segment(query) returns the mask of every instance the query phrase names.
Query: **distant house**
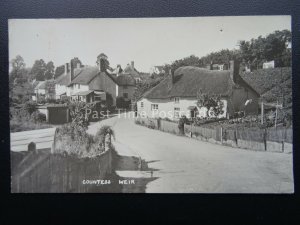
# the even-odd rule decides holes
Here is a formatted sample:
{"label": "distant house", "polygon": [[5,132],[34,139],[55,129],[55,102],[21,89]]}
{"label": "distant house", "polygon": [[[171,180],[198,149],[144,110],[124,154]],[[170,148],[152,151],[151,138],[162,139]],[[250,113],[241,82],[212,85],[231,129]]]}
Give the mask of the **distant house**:
{"label": "distant house", "polygon": [[164,66],[154,66],[150,68],[150,75],[155,74],[161,74],[165,73],[165,71]]}
{"label": "distant house", "polygon": [[239,76],[239,66],[232,61],[230,63],[230,70],[218,71],[189,66],[181,67],[165,79],[159,84],[144,94],[142,98],[137,101],[137,107],[138,115],[150,117],[166,117],[174,120],[183,115],[187,116],[189,118],[196,116],[199,117],[207,117],[207,110],[209,110],[209,116],[212,117],[214,116],[211,110],[204,107],[197,107],[197,94],[201,90],[202,93],[214,94],[220,96],[224,106],[223,109],[223,114],[219,115],[220,118],[233,116],[235,112],[241,111],[245,111],[248,113],[257,113],[258,109],[258,102],[259,94]]}
{"label": "distant house", "polygon": [[263,63],[263,69],[275,68],[275,61],[273,61],[275,60]]}
{"label": "distant house", "polygon": [[227,64],[223,63],[225,64],[211,64],[207,65],[207,69],[212,70],[217,70],[219,71],[228,70],[228,64]]}
{"label": "distant house", "polygon": [[65,73],[57,78],[56,87],[56,96],[58,100],[64,96],[74,101],[94,102],[95,101],[105,101],[109,105],[116,106],[116,98],[123,96],[126,100],[130,100],[133,94],[135,87],[136,83],[134,77],[130,74],[120,70],[107,71],[102,60],[100,60],[99,66],[77,66],[76,68],[72,68],[71,64],[67,63],[65,67]]}
{"label": "distant house", "polygon": [[50,99],[55,99],[55,81],[53,80],[48,80],[44,81],[35,81],[32,83],[34,87],[34,93],[32,97],[32,100],[36,101]]}
{"label": "distant house", "polygon": [[123,75],[131,76],[135,81],[137,85],[138,84],[141,83],[142,79],[142,77],[139,71],[135,68],[134,63],[134,61],[130,61],[132,62],[126,66],[122,72]]}

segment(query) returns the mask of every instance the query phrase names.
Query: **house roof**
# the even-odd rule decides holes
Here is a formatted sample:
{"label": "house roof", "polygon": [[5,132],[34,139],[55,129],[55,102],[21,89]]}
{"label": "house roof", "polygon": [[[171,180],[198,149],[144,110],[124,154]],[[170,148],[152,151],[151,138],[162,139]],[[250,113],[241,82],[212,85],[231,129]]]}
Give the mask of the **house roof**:
{"label": "house roof", "polygon": [[[144,94],[145,98],[155,99],[175,97],[196,97],[199,90],[200,90],[204,93],[208,93],[217,94],[223,96],[228,96],[231,92],[232,88],[236,85],[230,77],[230,70],[221,71],[211,70],[190,66],[185,66],[177,69],[174,73],[174,82],[171,87],[171,77],[169,76],[156,86],[149,91]],[[245,85],[250,86],[240,78],[237,85]]]}
{"label": "house roof", "polygon": [[47,80],[45,81],[40,81],[35,87],[36,91],[38,89],[47,89],[45,88],[50,87],[52,86],[47,86],[53,84],[56,82],[51,80]]}
{"label": "house roof", "polygon": [[131,66],[133,65],[128,64],[123,71],[123,74],[128,74],[133,76],[134,77],[140,77],[139,72],[133,67]]}
{"label": "house roof", "polygon": [[68,85],[70,81],[70,72],[66,73],[68,74],[63,73],[63,74],[56,78],[56,84],[64,85]]}
{"label": "house roof", "polygon": [[133,78],[134,77],[128,74],[122,74],[118,76],[115,79],[116,83],[121,86],[135,86],[135,79]]}
{"label": "house roof", "polygon": [[99,68],[97,67],[85,66],[87,67],[79,68],[78,70],[78,68],[74,70],[74,77],[75,77],[69,85],[72,84],[89,84],[95,77],[99,72]]}
{"label": "house roof", "polygon": [[83,91],[72,94],[74,96],[79,96],[77,95],[82,96],[86,96],[92,93],[93,92],[95,91],[93,90],[89,90],[87,91]]}
{"label": "house roof", "polygon": [[[67,73],[60,76],[56,79],[56,83],[59,84],[68,86],[72,84],[79,84],[88,85],[99,73],[99,68],[95,66],[84,66],[86,67],[79,68],[75,68],[74,71],[74,78],[71,83],[70,80],[70,72]],[[115,74],[111,74],[106,71],[105,74],[109,77],[117,84],[121,86],[134,86],[135,84],[135,80],[133,75],[128,73],[122,73],[118,76]]]}

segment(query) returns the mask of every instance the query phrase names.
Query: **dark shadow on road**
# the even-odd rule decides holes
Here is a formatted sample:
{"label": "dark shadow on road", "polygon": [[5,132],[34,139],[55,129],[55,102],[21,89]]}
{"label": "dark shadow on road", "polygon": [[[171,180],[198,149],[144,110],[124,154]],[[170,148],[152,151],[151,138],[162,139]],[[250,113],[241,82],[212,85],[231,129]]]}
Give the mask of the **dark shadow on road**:
{"label": "dark shadow on road", "polygon": [[[147,162],[139,157],[131,156],[119,156],[114,150],[113,155],[113,165],[114,171],[105,178],[110,180],[112,184],[97,187],[91,192],[112,193],[145,193],[146,189],[148,183],[153,181],[159,178],[154,176],[153,177],[154,171],[158,171],[158,169],[148,167],[148,163],[154,162],[160,160],[155,160]],[[135,170],[138,174],[140,170],[143,176],[132,177],[130,176],[122,177],[117,174],[116,171],[129,171],[135,173]]]}

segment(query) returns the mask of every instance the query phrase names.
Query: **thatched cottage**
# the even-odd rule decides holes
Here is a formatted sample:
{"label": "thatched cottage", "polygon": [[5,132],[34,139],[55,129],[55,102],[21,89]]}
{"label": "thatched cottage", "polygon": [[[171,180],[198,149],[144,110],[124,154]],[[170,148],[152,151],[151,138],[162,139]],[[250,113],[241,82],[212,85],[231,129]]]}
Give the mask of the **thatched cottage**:
{"label": "thatched cottage", "polygon": [[154,117],[166,117],[170,119],[176,119],[180,116],[184,115],[189,118],[194,116],[201,117],[207,117],[207,110],[209,110],[208,115],[213,117],[214,113],[210,113],[211,109],[197,106],[197,95],[199,91],[213,95],[219,95],[223,104],[223,114],[221,114],[217,117],[224,117],[228,118],[234,115],[235,112],[244,111],[247,113],[258,113],[258,102],[259,94],[239,75],[239,64],[231,61],[229,70],[218,71],[189,66],[181,67],[165,79],[159,84],[144,94],[142,98],[138,100],[137,105],[138,114],[141,116]]}

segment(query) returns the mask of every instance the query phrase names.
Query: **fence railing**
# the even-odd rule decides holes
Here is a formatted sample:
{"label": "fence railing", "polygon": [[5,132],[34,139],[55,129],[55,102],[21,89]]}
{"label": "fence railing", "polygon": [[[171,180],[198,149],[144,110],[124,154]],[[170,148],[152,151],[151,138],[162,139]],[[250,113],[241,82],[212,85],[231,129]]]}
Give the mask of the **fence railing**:
{"label": "fence railing", "polygon": [[[214,128],[207,128],[199,126],[189,125],[185,124],[184,129],[185,135],[198,139],[235,147],[251,149],[256,150],[266,151],[285,152],[292,152],[293,132],[291,128],[281,128],[273,129],[275,128],[265,129],[253,129],[249,128],[239,129],[227,129],[221,126],[217,126]],[[162,131],[176,134],[180,134],[178,125],[176,122],[159,119],[149,118],[141,118],[136,118],[136,123],[142,125],[146,126],[153,129],[157,129]]]}
{"label": "fence railing", "polygon": [[78,193],[85,192],[96,192],[100,187],[96,185],[87,185],[83,182],[86,180],[98,180],[105,179],[106,176],[112,172],[112,148],[106,148],[106,150],[99,156],[92,158],[79,158],[74,156],[59,154],[54,154],[34,151],[30,151],[25,155],[20,156],[16,153],[11,156],[16,159],[14,165],[12,165],[12,192],[17,193],[65,193],[74,192]]}

